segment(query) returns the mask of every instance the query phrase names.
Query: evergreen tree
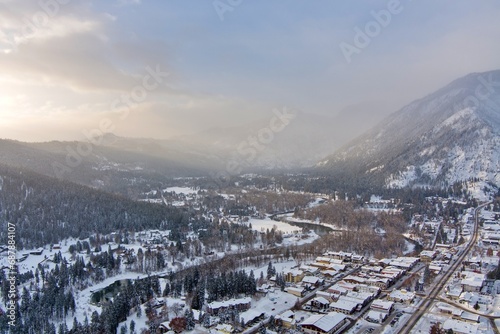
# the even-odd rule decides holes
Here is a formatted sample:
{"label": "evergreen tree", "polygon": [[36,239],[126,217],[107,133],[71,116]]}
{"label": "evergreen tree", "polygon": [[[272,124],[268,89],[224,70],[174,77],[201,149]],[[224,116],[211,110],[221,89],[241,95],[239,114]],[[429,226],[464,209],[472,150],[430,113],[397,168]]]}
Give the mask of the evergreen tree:
{"label": "evergreen tree", "polygon": [[185,312],[186,324],[186,328],[187,330],[191,330],[194,329],[195,325],[194,315],[192,310],[186,310]]}
{"label": "evergreen tree", "polygon": [[267,277],[268,281],[272,276],[274,276],[276,272],[274,266],[273,268],[272,263],[271,260],[268,264],[267,273]]}
{"label": "evergreen tree", "polygon": [[135,321],[133,320],[131,320],[129,328],[130,330],[130,334],[134,334],[135,330]]}
{"label": "evergreen tree", "polygon": [[62,322],[59,326],[58,334],[68,334],[68,328],[65,322]]}
{"label": "evergreen tree", "polygon": [[169,296],[171,291],[170,284],[171,283],[167,282],[165,288],[163,292],[163,297],[167,297]]}

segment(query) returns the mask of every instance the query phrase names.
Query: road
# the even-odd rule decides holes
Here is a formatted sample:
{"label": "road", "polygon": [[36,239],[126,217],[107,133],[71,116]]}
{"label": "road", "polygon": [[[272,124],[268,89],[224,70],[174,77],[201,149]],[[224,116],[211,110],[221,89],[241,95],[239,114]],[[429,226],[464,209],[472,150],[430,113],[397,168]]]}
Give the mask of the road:
{"label": "road", "polygon": [[472,248],[477,242],[479,234],[479,213],[481,209],[490,203],[489,202],[478,206],[475,211],[475,221],[474,232],[473,236],[470,240],[466,248],[452,266],[448,270],[438,284],[436,284],[429,294],[423,299],[417,312],[415,312],[409,320],[401,329],[398,333],[411,333],[412,330],[424,314],[426,314],[436,298],[440,292],[441,292],[451,276],[456,272],[457,268],[461,265],[463,260],[468,254]]}

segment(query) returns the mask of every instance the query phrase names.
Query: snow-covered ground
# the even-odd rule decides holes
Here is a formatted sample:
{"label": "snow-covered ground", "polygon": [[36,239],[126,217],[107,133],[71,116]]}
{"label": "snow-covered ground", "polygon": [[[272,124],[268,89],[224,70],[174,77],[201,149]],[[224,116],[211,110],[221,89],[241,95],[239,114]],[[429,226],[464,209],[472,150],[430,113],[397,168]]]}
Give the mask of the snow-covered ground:
{"label": "snow-covered ground", "polygon": [[409,254],[415,251],[415,244],[414,244],[410,242],[405,239],[405,251],[402,253],[405,255]]}
{"label": "snow-covered ground", "polygon": [[280,231],[284,233],[300,233],[302,229],[298,227],[279,221],[272,220],[268,216],[264,219],[257,219],[253,218],[249,220],[246,224],[247,226],[252,225],[252,229],[260,232],[264,232],[269,229],[275,228]]}
{"label": "snow-covered ground", "polygon": [[165,189],[164,188],[163,192],[173,192],[177,194],[181,194],[188,195],[197,194],[199,190],[195,190],[191,188],[187,187],[169,187]]}

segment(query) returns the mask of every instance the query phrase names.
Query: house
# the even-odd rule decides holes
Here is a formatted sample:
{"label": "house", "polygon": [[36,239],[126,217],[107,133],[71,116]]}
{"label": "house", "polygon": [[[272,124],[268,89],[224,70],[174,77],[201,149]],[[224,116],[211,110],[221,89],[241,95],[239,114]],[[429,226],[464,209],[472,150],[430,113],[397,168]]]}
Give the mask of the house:
{"label": "house", "polygon": [[301,265],[300,268],[300,270],[304,272],[305,274],[310,275],[314,275],[318,273],[319,269],[317,267],[305,265]]}
{"label": "house", "polygon": [[390,260],[389,261],[389,265],[399,268],[407,271],[413,268],[420,260],[420,258],[412,257],[398,257],[398,258]]}
{"label": "house", "polygon": [[352,284],[344,281],[340,281],[334,286],[338,286],[350,291],[355,291],[357,289],[357,285],[356,284]]}
{"label": "house", "polygon": [[263,284],[259,287],[257,287],[257,294],[261,295],[262,296],[266,296],[267,294],[268,293],[274,290],[274,288],[269,284]]}
{"label": "house", "polygon": [[405,271],[399,268],[394,267],[392,266],[388,266],[390,267],[383,268],[379,275],[387,275],[384,277],[390,277],[394,279],[398,279],[404,275],[405,273]]}
{"label": "house", "polygon": [[443,328],[445,331],[452,330],[454,334],[455,333],[460,334],[477,334],[479,331],[479,325],[477,324],[472,324],[457,320],[453,319],[449,319],[443,323]]}
{"label": "house", "polygon": [[28,254],[33,255],[42,255],[42,254],[44,250],[45,249],[41,247],[37,249],[38,250],[32,251]]}
{"label": "house", "polygon": [[231,325],[227,324],[218,324],[215,328],[215,329],[217,333],[226,334],[230,334],[233,332],[233,328]]}
{"label": "house", "polygon": [[438,252],[434,251],[425,250],[420,253],[420,259],[422,262],[426,262],[428,263],[432,262],[435,258]]}
{"label": "house", "polygon": [[295,328],[296,324],[295,315],[294,311],[288,310],[275,317],[275,323],[282,326],[287,329],[291,329]]}
{"label": "house", "polygon": [[312,267],[314,267],[320,270],[323,270],[329,268],[330,264],[322,263],[318,262],[314,262],[309,265]]}
{"label": "house", "polygon": [[316,288],[320,286],[323,283],[321,279],[317,277],[313,276],[306,276],[302,279],[302,283],[303,287],[305,285],[310,286]]}
{"label": "house", "polygon": [[471,272],[462,272],[461,275],[462,278],[461,285],[464,291],[469,292],[480,292],[484,284],[485,280],[485,275]]}
{"label": "house", "polygon": [[316,263],[320,264],[329,265],[330,263],[330,258],[328,257],[317,257],[316,259]]}
{"label": "house", "polygon": [[429,264],[429,270],[436,275],[439,275],[441,273],[442,269],[442,267],[440,266],[431,264],[430,266]]}
{"label": "house", "polygon": [[454,288],[449,287],[447,288],[446,293],[447,297],[452,300],[454,301],[458,301],[463,291],[462,287],[461,286],[459,287],[452,287]]}
{"label": "house", "polygon": [[352,258],[352,262],[356,264],[360,264],[364,263],[365,259],[364,256],[358,255],[353,255]]}
{"label": "house", "polygon": [[353,314],[356,310],[357,309],[359,304],[357,302],[350,300],[344,299],[346,298],[342,296],[336,301],[331,303],[330,306],[330,310],[334,312],[342,313],[348,315]]}
{"label": "house", "polygon": [[388,317],[388,313],[375,311],[374,310],[370,310],[365,318],[368,322],[376,323],[380,324],[384,322],[387,318]]}
{"label": "house", "polygon": [[327,292],[332,293],[330,294],[342,295],[346,295],[348,291],[348,289],[338,284],[336,284],[328,288]]}
{"label": "house", "polygon": [[303,297],[305,294],[305,289],[301,287],[288,287],[284,289],[286,292],[298,297]]}
{"label": "house", "polygon": [[395,290],[391,292],[391,294],[386,298],[390,301],[398,302],[403,303],[409,304],[413,301],[415,297],[415,293],[409,292],[405,290]]}
{"label": "house", "polygon": [[437,303],[436,306],[437,308],[441,313],[453,315],[457,310],[458,309],[454,307],[445,303]]}
{"label": "house", "polygon": [[479,323],[480,321],[480,317],[479,315],[464,311],[461,315],[461,320],[472,323]]}
{"label": "house", "polygon": [[373,297],[377,297],[381,292],[381,288],[373,285],[363,285],[361,284],[357,286],[357,291],[360,292],[364,292],[372,294]]}
{"label": "house", "polygon": [[329,269],[331,270],[322,270],[321,273],[325,278],[332,278],[338,274],[339,273],[335,270]]}
{"label": "house", "polygon": [[341,264],[339,264],[331,263],[328,268],[329,270],[333,270],[338,272],[343,271],[345,271],[346,267],[345,265]]}
{"label": "house", "polygon": [[167,333],[171,331],[170,325],[170,321],[166,321],[162,323],[161,323],[158,329],[161,334],[163,334]]}
{"label": "house", "polygon": [[483,228],[486,230],[492,230],[496,231],[500,230],[500,226],[498,221],[492,220],[488,220],[483,223]]}
{"label": "house", "polygon": [[297,283],[301,282],[304,277],[305,276],[303,271],[299,270],[289,270],[285,275],[285,281],[289,283]]}
{"label": "house", "polygon": [[346,299],[349,298],[353,301],[358,303],[359,304],[363,307],[370,303],[373,299],[374,297],[373,293],[367,292],[357,292],[349,291],[346,296]]}
{"label": "house", "polygon": [[356,276],[350,275],[348,277],[347,275],[344,279],[345,282],[353,284],[365,284],[366,280],[366,279]]}
{"label": "house", "polygon": [[377,287],[384,290],[388,288],[390,284],[391,280],[389,278],[375,277],[374,277],[367,280],[366,279],[366,284],[368,285]]}
{"label": "house", "polygon": [[314,315],[305,320],[300,324],[303,332],[309,334],[331,334],[340,333],[343,327],[349,325],[349,320],[345,315],[338,313],[333,312],[326,315]]}
{"label": "house", "polygon": [[394,303],[389,301],[385,301],[378,299],[373,301],[370,307],[370,309],[378,312],[383,312],[389,314],[392,312],[394,305]]}
{"label": "house", "polygon": [[466,303],[472,306],[473,305],[477,302],[480,305],[489,305],[493,303],[493,297],[485,295],[480,295],[476,293],[470,292],[463,292],[460,297],[459,299],[459,303],[461,304],[465,304]]}
{"label": "house", "polygon": [[330,301],[323,297],[317,297],[312,300],[311,301],[311,306],[316,309],[322,311],[327,311],[330,305]]}
{"label": "house", "polygon": [[322,297],[328,300],[331,302],[338,299],[338,296],[333,294],[326,291],[317,291],[316,293],[316,297]]}
{"label": "house", "polygon": [[334,259],[343,261],[347,261],[350,262],[353,254],[352,253],[340,252],[328,252],[327,255]]}
{"label": "house", "polygon": [[251,298],[247,297],[247,298],[236,299],[232,299],[227,301],[209,303],[207,311],[213,315],[217,315],[219,312],[231,309],[237,310],[241,312],[250,309],[251,305]]}
{"label": "house", "polygon": [[369,273],[373,272],[378,273],[382,272],[383,268],[380,266],[364,265],[366,266],[362,266],[361,269],[362,272]]}
{"label": "house", "polygon": [[467,269],[473,271],[480,270],[481,266],[482,266],[482,262],[481,258],[477,257],[472,257],[468,259],[463,261],[462,263],[465,267]]}
{"label": "house", "polygon": [[260,320],[264,318],[265,314],[265,313],[260,310],[254,309],[250,309],[240,314],[240,323],[242,323],[245,327],[247,326],[251,323],[253,323]]}

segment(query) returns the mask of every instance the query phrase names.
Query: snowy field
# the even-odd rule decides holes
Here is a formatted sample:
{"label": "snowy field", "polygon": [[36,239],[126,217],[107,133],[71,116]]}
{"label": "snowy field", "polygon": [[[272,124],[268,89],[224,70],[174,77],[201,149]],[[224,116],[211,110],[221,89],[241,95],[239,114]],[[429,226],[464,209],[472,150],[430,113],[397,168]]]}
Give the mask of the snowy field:
{"label": "snowy field", "polygon": [[195,190],[191,188],[187,187],[169,187],[165,189],[164,188],[163,192],[173,192],[177,194],[181,194],[188,195],[197,194],[199,190]]}
{"label": "snowy field", "polygon": [[252,225],[252,229],[260,232],[264,232],[268,229],[277,228],[275,229],[285,233],[299,233],[303,230],[301,228],[282,222],[273,220],[267,217],[264,219],[251,219],[246,223],[247,227],[250,223]]}

